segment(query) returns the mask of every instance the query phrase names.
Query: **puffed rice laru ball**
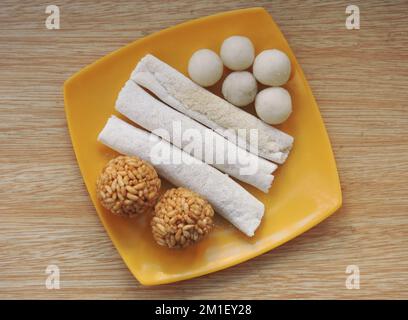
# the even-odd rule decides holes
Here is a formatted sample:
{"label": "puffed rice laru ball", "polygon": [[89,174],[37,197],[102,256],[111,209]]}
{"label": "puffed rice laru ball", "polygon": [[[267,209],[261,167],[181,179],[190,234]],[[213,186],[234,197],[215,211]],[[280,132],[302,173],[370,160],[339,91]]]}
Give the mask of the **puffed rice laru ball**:
{"label": "puffed rice laru ball", "polygon": [[151,222],[153,236],[157,243],[162,246],[166,246],[170,248],[184,248],[199,241],[212,230],[214,224],[213,221],[214,211],[212,207],[208,202],[195,192],[180,187],[178,188],[169,189],[160,199],[155,208],[154,216]]}
{"label": "puffed rice laru ball", "polygon": [[118,156],[108,162],[102,171],[97,181],[97,196],[103,206],[116,215],[127,217],[132,217],[138,214],[143,213],[154,207],[159,196],[159,191],[161,186],[161,182],[154,168],[148,163],[135,156],[131,157],[127,156]]}

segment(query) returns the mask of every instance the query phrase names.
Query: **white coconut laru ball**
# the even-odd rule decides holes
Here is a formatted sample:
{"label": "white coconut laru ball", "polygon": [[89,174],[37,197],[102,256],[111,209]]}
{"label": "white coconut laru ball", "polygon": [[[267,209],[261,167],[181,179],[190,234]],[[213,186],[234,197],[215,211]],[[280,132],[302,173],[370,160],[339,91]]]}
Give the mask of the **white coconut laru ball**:
{"label": "white coconut laru ball", "polygon": [[250,72],[244,71],[237,71],[229,74],[224,81],[222,87],[222,93],[225,99],[231,103],[236,106],[241,107],[245,106],[253,102],[257,93],[257,83],[254,77]]}
{"label": "white coconut laru ball", "polygon": [[221,58],[225,66],[230,69],[236,71],[241,71],[246,69],[250,67],[254,60],[255,52],[254,47],[250,39],[246,37],[242,36],[232,36],[223,41],[221,48],[220,53]]}
{"label": "white coconut laru ball", "polygon": [[290,115],[292,111],[292,104],[291,97],[289,93],[286,89],[279,87],[273,87],[271,88],[267,88],[259,92],[255,100],[255,107],[257,115],[266,123],[274,125],[282,123],[287,120]]}
{"label": "white coconut laru ball", "polygon": [[280,86],[286,83],[290,77],[291,69],[291,64],[289,58],[284,52],[274,49],[262,51],[255,59],[253,67],[253,72],[256,79],[261,83],[265,85],[274,86]]}
{"label": "white coconut laru ball", "polygon": [[213,51],[209,49],[200,49],[194,53],[191,57],[189,61],[188,68],[188,72],[191,79],[198,84],[204,87],[212,86],[219,81],[222,76],[223,72],[223,65],[222,61],[218,55]]}

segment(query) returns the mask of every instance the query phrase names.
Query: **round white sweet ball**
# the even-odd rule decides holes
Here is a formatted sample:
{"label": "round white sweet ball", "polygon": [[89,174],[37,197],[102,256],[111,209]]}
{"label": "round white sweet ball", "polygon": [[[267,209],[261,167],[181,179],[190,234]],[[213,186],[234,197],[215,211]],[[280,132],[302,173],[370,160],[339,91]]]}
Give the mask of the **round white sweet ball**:
{"label": "round white sweet ball", "polygon": [[280,86],[286,83],[290,77],[291,69],[291,64],[289,59],[287,55],[283,52],[279,50],[273,49],[271,50],[265,50],[260,53],[255,59],[253,67],[253,72],[256,79],[261,83],[265,85],[274,86]]}
{"label": "round white sweet ball", "polygon": [[259,92],[255,100],[255,107],[257,115],[265,122],[269,124],[275,125],[284,122],[288,118],[292,111],[292,104],[291,97],[287,90],[283,88],[279,87],[273,87],[271,88],[267,88]]}
{"label": "round white sweet ball", "polygon": [[213,85],[221,79],[223,72],[223,65],[222,61],[218,55],[213,51],[209,49],[200,49],[194,53],[191,57],[189,61],[188,68],[188,72],[191,79],[198,84],[202,86],[207,87]]}
{"label": "round white sweet ball", "polygon": [[222,87],[222,93],[225,99],[231,103],[236,106],[241,107],[245,106],[253,102],[257,93],[257,83],[253,75],[246,71],[241,71],[237,72],[233,72],[228,75],[224,81]]}
{"label": "round white sweet ball", "polygon": [[232,36],[223,41],[221,48],[220,53],[221,58],[225,66],[232,70],[237,71],[245,70],[251,66],[254,60],[255,52],[254,47],[250,39],[246,37],[242,36]]}

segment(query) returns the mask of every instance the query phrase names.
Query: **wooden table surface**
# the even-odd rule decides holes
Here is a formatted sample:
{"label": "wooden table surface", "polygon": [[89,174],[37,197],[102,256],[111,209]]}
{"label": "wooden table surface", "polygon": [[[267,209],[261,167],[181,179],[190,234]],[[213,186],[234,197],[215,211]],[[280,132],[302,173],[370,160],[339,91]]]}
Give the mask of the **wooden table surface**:
{"label": "wooden table surface", "polygon": [[[360,8],[361,30],[346,30],[345,25],[347,1],[130,1],[117,4],[113,1],[54,1],[48,4],[59,5],[61,16],[61,30],[45,29],[46,2],[4,0],[0,9],[0,298],[196,298],[261,299],[288,298],[408,298],[408,1],[355,1]],[[308,232],[271,252],[229,269],[184,282],[154,287],[142,287],[128,271],[104,230],[90,201],[76,162],[65,119],[62,87],[64,80],[78,70],[121,46],[154,32],[188,20],[219,12],[261,5],[271,13],[289,42],[308,79],[319,106],[332,142],[343,190],[344,204],[338,212]],[[55,263],[60,269],[61,289],[51,291],[45,287],[46,267]],[[360,290],[348,290],[345,285],[347,265],[358,265],[361,277]]]}

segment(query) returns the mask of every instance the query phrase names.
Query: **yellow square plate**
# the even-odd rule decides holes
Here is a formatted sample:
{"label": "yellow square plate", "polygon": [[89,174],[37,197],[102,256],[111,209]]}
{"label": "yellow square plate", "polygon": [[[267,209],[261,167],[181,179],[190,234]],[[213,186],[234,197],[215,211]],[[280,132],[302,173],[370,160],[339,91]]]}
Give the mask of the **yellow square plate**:
{"label": "yellow square plate", "polygon": [[[284,243],[319,223],[341,206],[341,191],[335,162],[328,137],[316,103],[304,75],[283,35],[268,13],[263,8],[252,8],[218,14],[181,24],[136,41],[112,53],[83,69],[66,81],[64,88],[66,114],[70,133],[81,172],[92,200],[103,224],[117,249],[130,270],[142,284],[151,285],[174,282],[210,273],[250,259]],[[95,181],[102,168],[116,153],[97,142],[97,136],[114,110],[114,104],[120,90],[138,61],[147,53],[151,53],[186,74],[188,59],[194,51],[200,48],[209,48],[218,52],[222,41],[229,36],[237,34],[247,36],[253,41],[257,53],[267,48],[277,48],[287,53],[291,60],[293,69],[291,78],[285,86],[292,95],[294,111],[290,118],[279,128],[295,137],[294,147],[286,163],[278,169],[275,180],[269,194],[264,194],[245,184],[245,188],[263,202],[266,208],[262,223],[253,238],[246,237],[222,218],[217,217],[215,230],[202,242],[184,250],[171,250],[158,246],[152,238],[148,214],[131,220],[114,216],[102,208],[95,197]],[[170,188],[169,184],[165,182],[164,189]],[[211,89],[219,92],[219,86]],[[253,112],[253,106],[247,110]]]}

